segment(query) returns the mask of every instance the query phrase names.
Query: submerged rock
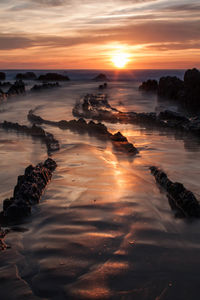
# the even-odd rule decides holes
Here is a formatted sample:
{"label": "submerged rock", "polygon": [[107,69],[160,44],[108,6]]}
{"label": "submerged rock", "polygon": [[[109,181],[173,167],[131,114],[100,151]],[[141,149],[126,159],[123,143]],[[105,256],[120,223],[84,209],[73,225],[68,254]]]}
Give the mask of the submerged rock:
{"label": "submerged rock", "polygon": [[37,77],[34,72],[27,72],[25,73],[19,73],[16,75],[16,79],[19,80],[36,80],[37,78]]}
{"label": "submerged rock", "polygon": [[0,123],[0,127],[6,130],[14,130],[21,133],[32,136],[34,138],[39,138],[42,142],[46,144],[48,154],[49,154],[54,151],[58,151],[60,148],[59,141],[54,138],[53,134],[50,133],[45,131],[45,130],[40,127],[39,127],[34,124],[33,123],[32,127],[29,127],[25,125],[21,125],[17,123],[14,123],[5,121],[2,123]]}
{"label": "submerged rock", "polygon": [[56,73],[47,73],[43,75],[40,75],[38,78],[38,80],[43,81],[68,81],[70,80],[68,76],[67,75],[63,75]]}
{"label": "submerged rock", "polygon": [[158,168],[154,166],[153,165],[150,169],[156,180],[156,181],[166,192],[171,206],[180,212],[183,216],[188,217],[200,217],[200,207],[199,203],[193,193],[185,188],[181,183],[177,182],[173,182],[166,176],[168,175]]}
{"label": "submerged rock", "polygon": [[40,163],[34,167],[33,165],[28,166],[25,170],[24,175],[20,175],[18,178],[17,184],[14,189],[13,196],[9,199],[5,199],[3,203],[3,210],[0,214],[1,218],[5,221],[9,221],[14,222],[20,220],[25,217],[31,215],[31,206],[38,203],[47,184],[51,180],[52,172],[57,168],[56,162],[49,157],[44,163]]}
{"label": "submerged rock", "polygon": [[156,92],[158,89],[158,84],[157,80],[149,80],[151,79],[148,80],[144,82],[139,86],[139,90],[141,91],[148,92]]}
{"label": "submerged rock", "polygon": [[50,89],[60,87],[60,85],[57,81],[56,83],[44,83],[40,85],[34,85],[31,89],[30,91],[33,92],[37,92]]}

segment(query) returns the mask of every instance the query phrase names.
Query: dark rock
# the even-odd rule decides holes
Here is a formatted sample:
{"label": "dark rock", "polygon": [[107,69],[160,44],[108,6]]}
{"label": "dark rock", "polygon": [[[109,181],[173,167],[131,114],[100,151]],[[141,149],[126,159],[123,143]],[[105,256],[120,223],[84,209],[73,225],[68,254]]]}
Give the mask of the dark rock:
{"label": "dark rock", "polygon": [[149,80],[151,79],[148,80],[144,82],[139,86],[139,90],[141,91],[148,92],[156,92],[158,89],[158,84],[157,80]]}
{"label": "dark rock", "polygon": [[56,73],[47,73],[43,75],[40,75],[38,78],[38,80],[43,81],[68,81],[70,80],[68,76],[67,75],[63,75]]}
{"label": "dark rock", "polygon": [[30,91],[33,92],[39,92],[44,90],[48,90],[54,88],[60,87],[59,83],[57,82],[55,83],[44,83],[40,85],[34,85],[31,89]]}
{"label": "dark rock", "polygon": [[8,97],[9,96],[17,95],[25,93],[25,85],[23,81],[21,80],[17,81],[9,88],[9,89],[7,93]]}
{"label": "dark rock", "polygon": [[0,87],[4,87],[2,88],[7,87],[9,87],[13,85],[9,82],[1,82],[0,80]]}
{"label": "dark rock", "polygon": [[183,215],[181,216],[190,217],[200,217],[200,207],[199,203],[193,193],[185,188],[181,183],[177,182],[173,182],[166,176],[168,175],[158,168],[154,166],[153,165],[150,169],[155,178],[157,183],[167,192],[167,195],[170,201],[169,202],[170,204],[173,203],[173,209],[179,210],[179,212]]}
{"label": "dark rock", "polygon": [[34,72],[27,72],[25,73],[19,73],[16,75],[16,79],[19,80],[36,80],[37,77],[36,76]]}
{"label": "dark rock", "polygon": [[42,142],[46,144],[48,154],[51,154],[51,152],[56,151],[58,151],[60,148],[59,142],[54,137],[51,133],[47,132],[43,129],[41,127],[37,126],[34,124],[30,127],[16,123],[14,123],[5,121],[2,123],[0,123],[0,127],[6,130],[14,130],[21,133],[32,136],[33,138],[37,138],[41,140]]}
{"label": "dark rock", "polygon": [[139,124],[154,127],[157,129],[169,128],[175,130],[183,131],[188,133],[192,133],[200,137],[200,118],[193,118],[189,119],[183,115],[178,113],[167,110],[160,113],[157,117],[157,114],[152,112],[150,113],[123,112],[122,112],[111,106],[108,101],[106,95],[102,94],[95,95],[93,94],[88,94],[79,101],[74,107],[72,112],[74,116],[78,117],[110,122],[113,123],[135,124]]}
{"label": "dark rock", "polygon": [[99,89],[102,89],[100,90],[105,89],[108,87],[107,83],[103,83],[105,84],[99,85]]}
{"label": "dark rock", "polygon": [[177,98],[178,100],[181,95],[181,93],[184,87],[184,82],[175,76],[174,77],[169,76],[165,77],[161,77],[159,81],[158,88],[158,95],[161,97],[172,99],[176,100]]}
{"label": "dark rock", "polygon": [[56,167],[56,162],[49,157],[44,163],[41,163],[34,167],[32,165],[28,166],[25,170],[24,175],[19,176],[17,184],[14,189],[13,197],[9,199],[5,199],[3,203],[3,211],[2,213],[5,219],[5,220],[13,222],[20,220],[25,217],[31,215],[31,206],[39,202],[43,192],[48,182],[51,180],[52,174]]}
{"label": "dark rock", "polygon": [[186,108],[189,110],[195,111],[195,110],[199,111],[200,109],[200,71],[194,68],[194,69],[186,71],[184,77],[184,99],[182,100],[184,103]]}
{"label": "dark rock", "polygon": [[189,119],[183,115],[177,112],[175,112],[168,110],[164,110],[166,111],[160,112],[160,114],[158,116],[159,119],[164,120],[172,120],[179,121],[184,123],[188,123],[189,121]]}
{"label": "dark rock", "polygon": [[6,78],[6,74],[4,72],[0,72],[0,80],[5,80]]}
{"label": "dark rock", "polygon": [[105,125],[101,123],[96,123],[92,121],[91,121],[87,123],[82,117],[78,120],[72,120],[68,121],[62,120],[58,122],[48,121],[50,120],[45,120],[40,117],[33,114],[33,111],[29,111],[28,118],[31,121],[35,122],[38,120],[39,124],[51,124],[52,126],[56,126],[62,129],[69,129],[73,131],[76,131],[80,133],[88,133],[89,135],[97,137],[97,138],[110,141],[112,144],[114,149],[119,152],[123,153],[130,156],[134,155],[139,152],[138,151],[133,145],[134,144],[129,143],[126,137],[125,137],[119,132],[115,134],[110,133]]}
{"label": "dark rock", "polygon": [[109,81],[106,75],[102,73],[101,73],[92,79],[95,81]]}

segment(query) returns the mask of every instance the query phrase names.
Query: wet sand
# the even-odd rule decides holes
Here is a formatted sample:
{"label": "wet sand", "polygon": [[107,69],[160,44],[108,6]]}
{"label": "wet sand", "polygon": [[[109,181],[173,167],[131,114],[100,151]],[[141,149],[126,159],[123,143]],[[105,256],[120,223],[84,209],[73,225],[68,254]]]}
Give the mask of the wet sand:
{"label": "wet sand", "polygon": [[[33,214],[20,225],[24,232],[12,232],[7,235],[5,241],[11,248],[0,253],[0,299],[102,299],[179,300],[198,299],[199,292],[200,234],[200,220],[190,221],[176,218],[169,205],[166,195],[161,192],[148,168],[151,164],[162,167],[173,181],[180,181],[199,198],[200,192],[199,180],[200,170],[199,156],[200,152],[200,142],[194,137],[184,138],[169,132],[165,133],[155,130],[147,130],[136,125],[105,124],[112,133],[119,130],[141,151],[132,159],[114,152],[111,143],[102,141],[86,134],[82,135],[46,125],[42,127],[52,133],[60,142],[61,150],[53,154],[58,166],[40,204],[34,207]],[[88,92],[96,92],[97,83],[76,83],[64,83],[64,87],[50,92],[14,98],[0,106],[0,121],[17,121],[22,124],[29,124],[26,116],[29,110],[37,107],[36,113],[46,119],[54,120],[73,119],[71,112],[75,101]],[[30,163],[35,164],[46,159],[46,146],[26,136],[0,130],[0,152],[1,156],[0,195],[1,200],[11,196],[18,175],[23,173],[25,167]],[[137,91],[138,83],[114,82],[109,84],[108,92],[111,105],[125,111],[132,110],[139,112],[156,110],[157,104],[155,97],[141,94]]]}

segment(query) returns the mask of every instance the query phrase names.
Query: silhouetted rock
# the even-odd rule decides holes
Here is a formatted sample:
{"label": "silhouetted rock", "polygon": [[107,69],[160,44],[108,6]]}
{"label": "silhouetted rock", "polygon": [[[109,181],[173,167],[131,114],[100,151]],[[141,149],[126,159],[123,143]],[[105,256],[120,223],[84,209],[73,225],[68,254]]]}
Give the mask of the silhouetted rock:
{"label": "silhouetted rock", "polygon": [[134,144],[129,143],[126,137],[125,137],[119,132],[113,135],[113,134],[108,131],[106,126],[104,124],[100,123],[96,123],[92,121],[91,120],[88,124],[84,119],[80,118],[79,120],[69,120],[71,121],[62,120],[58,122],[53,121],[45,120],[40,117],[35,115],[32,110],[30,111],[29,112],[28,117],[29,121],[39,124],[46,124],[59,127],[59,128],[64,129],[69,129],[73,131],[76,131],[80,133],[87,133],[98,138],[110,141],[112,144],[114,149],[119,152],[123,153],[130,156],[134,155],[139,152],[138,151],[133,145]]}
{"label": "silhouetted rock", "polygon": [[16,75],[16,79],[19,80],[36,80],[37,78],[37,77],[34,72],[27,72],[25,73],[19,73]]}
{"label": "silhouetted rock", "polygon": [[156,92],[158,89],[158,84],[157,80],[148,80],[144,82],[139,86],[139,90],[141,91],[148,92]]}
{"label": "silhouetted rock", "polygon": [[200,71],[194,68],[194,69],[186,71],[184,77],[184,103],[186,108],[188,109],[192,108],[193,112],[194,111],[197,109],[199,112],[200,108]]}
{"label": "silhouetted rock", "polygon": [[132,124],[134,123],[158,128],[168,128],[181,131],[191,132],[200,137],[200,118],[193,118],[189,119],[182,115],[178,113],[170,111],[166,111],[162,112],[158,115],[152,112],[150,113],[123,112],[122,112],[112,107],[109,103],[106,95],[102,94],[95,95],[93,94],[88,94],[79,101],[74,107],[72,112],[74,116],[78,117],[104,121],[115,123],[119,122],[120,123],[128,124],[128,123]]}
{"label": "silhouetted rock", "polygon": [[30,91],[33,92],[39,92],[41,91],[50,89],[60,87],[59,83],[55,82],[57,83],[44,83],[40,85],[34,85],[31,89]]}
{"label": "silhouetted rock", "polygon": [[8,91],[7,94],[9,96],[17,95],[25,93],[25,85],[23,81],[21,80],[16,81],[13,85],[12,84]]}
{"label": "silhouetted rock", "polygon": [[2,88],[7,87],[9,87],[13,85],[9,82],[1,82],[0,80],[0,87],[4,87]]}
{"label": "silhouetted rock", "polygon": [[38,78],[38,80],[43,81],[68,81],[70,80],[68,76],[67,75],[63,75],[56,73],[47,73],[43,75],[40,75]]}
{"label": "silhouetted rock", "polygon": [[33,137],[34,138],[39,138],[42,142],[46,144],[47,149],[48,153],[49,154],[54,151],[58,151],[60,148],[59,143],[54,137],[51,133],[47,132],[43,129],[33,124],[32,127],[29,127],[25,125],[21,125],[17,123],[14,123],[5,121],[2,123],[0,123],[0,127],[6,130],[12,130],[29,135]]}
{"label": "silhouetted rock", "polygon": [[6,78],[6,74],[4,72],[0,72],[0,80],[5,80]]}
{"label": "silhouetted rock", "polygon": [[168,77],[161,77],[159,81],[158,88],[158,95],[161,97],[173,99],[175,100],[180,98],[184,87],[184,82],[175,76],[174,77],[168,76],[166,76]]}
{"label": "silhouetted rock", "polygon": [[147,91],[149,90],[157,92],[160,99],[165,98],[178,101],[176,102],[185,108],[190,112],[197,114],[200,110],[200,71],[195,68],[186,71],[184,75],[184,81],[183,81],[176,77],[167,76],[165,77],[161,77],[159,81],[158,88],[154,90],[151,87],[151,79],[144,83],[138,88],[142,91],[143,90]]}
{"label": "silhouetted rock", "polygon": [[168,175],[158,168],[154,166],[153,165],[150,169],[155,178],[157,183],[167,192],[167,197],[168,195],[170,205],[171,205],[180,212],[183,216],[190,217],[200,217],[200,207],[199,203],[193,193],[185,188],[181,183],[177,182],[173,182],[166,176]]}
{"label": "silhouetted rock", "polygon": [[92,79],[95,81],[109,81],[106,75],[102,73],[101,73]]}
{"label": "silhouetted rock", "polygon": [[9,199],[5,199],[3,203],[3,210],[1,213],[1,220],[2,218],[6,221],[10,222],[14,222],[18,221],[31,214],[31,206],[35,204],[39,203],[41,197],[46,186],[51,179],[52,173],[57,167],[56,162],[49,157],[44,163],[40,163],[34,167],[33,165],[28,166],[25,170],[24,175],[18,176],[18,180],[17,184],[14,189],[13,196]]}

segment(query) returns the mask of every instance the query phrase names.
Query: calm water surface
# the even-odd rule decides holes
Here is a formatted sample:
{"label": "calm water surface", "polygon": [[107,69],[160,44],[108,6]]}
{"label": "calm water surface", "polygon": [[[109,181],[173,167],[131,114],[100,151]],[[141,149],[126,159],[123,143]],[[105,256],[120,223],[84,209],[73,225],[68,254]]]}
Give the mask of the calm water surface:
{"label": "calm water surface", "polygon": [[[168,132],[147,129],[137,125],[106,124],[109,130],[113,132],[120,130],[141,152],[132,160],[114,152],[111,144],[87,135],[82,135],[66,130],[44,125],[45,129],[54,134],[61,144],[61,150],[52,156],[59,165],[42,198],[41,203],[33,208],[33,214],[21,226],[25,232],[14,232],[7,235],[6,242],[12,248],[0,253],[0,299],[125,299],[148,300],[197,300],[199,295],[200,233],[200,221],[188,221],[176,218],[169,205],[166,195],[160,191],[148,169],[151,164],[162,167],[172,180],[180,181],[200,198],[199,178],[200,174],[200,143],[196,138]],[[64,83],[62,88],[53,91],[20,97],[14,97],[0,106],[0,121],[4,120],[28,124],[27,115],[29,109],[37,108],[36,113],[50,120],[72,119],[72,107],[79,98],[89,92],[97,92],[97,83],[78,82]],[[38,141],[17,133],[0,130],[0,153],[1,157],[0,188],[1,208],[3,199],[11,196],[18,175],[23,173],[25,167],[30,163],[35,164],[46,158],[46,147]],[[138,82],[111,82],[109,86],[108,93],[111,104],[125,111],[157,111],[163,108],[163,104],[158,103],[155,96],[145,96],[137,91]]]}

